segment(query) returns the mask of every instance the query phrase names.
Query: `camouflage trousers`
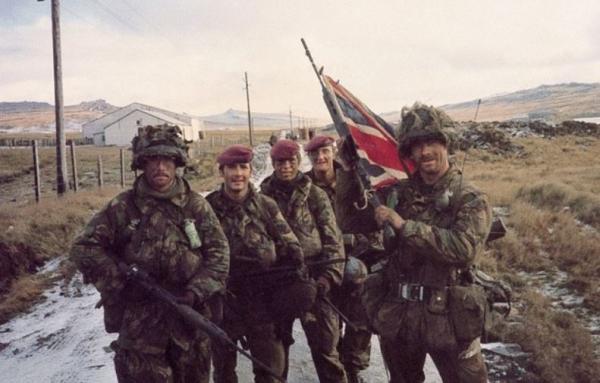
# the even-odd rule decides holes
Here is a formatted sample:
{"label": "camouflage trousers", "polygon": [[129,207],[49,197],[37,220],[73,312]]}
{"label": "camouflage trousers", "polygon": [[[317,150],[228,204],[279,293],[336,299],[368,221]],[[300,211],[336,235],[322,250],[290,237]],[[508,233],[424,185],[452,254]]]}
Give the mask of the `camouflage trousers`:
{"label": "camouflage trousers", "polygon": [[356,327],[340,324],[340,341],[338,345],[338,350],[340,354],[340,358],[345,368],[347,374],[355,374],[359,371],[367,369],[370,361],[371,341],[372,334],[368,329],[368,320],[366,312],[362,305],[360,296],[361,286],[343,286],[334,292],[333,301],[336,305]]}
{"label": "camouflage trousers", "polygon": [[115,341],[111,346],[115,351],[114,363],[118,382],[123,383],[208,383],[210,367],[210,342],[208,338],[202,338],[195,342],[192,342],[189,350],[185,351],[172,342],[164,352],[145,353],[139,350],[122,348]]}
{"label": "camouflage trousers", "polygon": [[460,343],[456,349],[444,351],[426,351],[421,345],[407,344],[398,339],[394,340],[380,339],[381,349],[385,363],[390,373],[390,383],[404,383],[425,382],[425,376],[423,371],[426,355],[430,355],[444,383],[487,383],[487,372],[481,351],[479,338],[470,343]]}
{"label": "camouflage trousers", "polygon": [[[322,300],[317,298],[312,310],[304,314],[301,319],[301,323],[307,339],[311,354],[320,383],[347,383],[345,371],[340,359],[337,347],[340,338],[339,323],[339,316]],[[281,324],[280,332],[280,336],[283,340],[285,348],[285,371],[284,376],[287,378],[289,367],[289,350],[294,341],[292,335],[293,325],[293,321],[289,321]]]}
{"label": "camouflage trousers", "polygon": [[[284,373],[284,346],[276,331],[276,327],[262,300],[246,301],[241,305],[237,302],[229,300],[225,307],[224,316],[222,327],[232,340],[240,340],[244,348],[249,349],[252,356],[259,360],[280,376]],[[214,371],[213,376],[214,383],[238,383],[236,371],[237,361],[237,351],[231,347],[217,342],[213,342],[212,350]],[[258,366],[252,365],[256,383],[274,383],[279,382]]]}

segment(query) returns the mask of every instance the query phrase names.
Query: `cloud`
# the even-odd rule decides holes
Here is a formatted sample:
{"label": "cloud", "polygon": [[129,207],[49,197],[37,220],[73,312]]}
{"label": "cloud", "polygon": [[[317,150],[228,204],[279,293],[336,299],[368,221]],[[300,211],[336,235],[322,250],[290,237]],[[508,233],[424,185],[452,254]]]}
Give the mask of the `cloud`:
{"label": "cloud", "polygon": [[[599,26],[600,4],[594,1],[463,1],[459,2],[411,1],[346,2],[310,0],[284,3],[275,0],[235,1],[98,0],[92,1],[64,2],[62,23],[64,92],[67,104],[100,97],[120,106],[137,101],[177,111],[200,114],[219,113],[228,108],[245,109],[244,72],[249,74],[252,110],[284,112],[291,106],[295,112],[309,116],[326,116],[318,83],[300,44],[300,37],[305,37],[316,61],[376,111],[396,110],[417,100],[437,104],[462,101],[546,83],[577,81],[588,82],[597,81],[600,67]],[[9,18],[0,16],[0,74],[0,93],[5,101],[25,99],[53,102],[49,6],[40,11],[40,3],[13,1]]]}

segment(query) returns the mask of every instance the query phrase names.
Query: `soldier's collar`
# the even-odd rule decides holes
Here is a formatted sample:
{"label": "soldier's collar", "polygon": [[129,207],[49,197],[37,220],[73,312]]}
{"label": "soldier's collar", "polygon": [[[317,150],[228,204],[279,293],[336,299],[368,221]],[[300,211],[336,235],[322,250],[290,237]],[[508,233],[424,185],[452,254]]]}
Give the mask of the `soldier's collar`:
{"label": "soldier's collar", "polygon": [[142,173],[135,182],[134,187],[137,196],[142,199],[151,198],[162,200],[169,200],[176,205],[183,206],[187,203],[187,195],[190,188],[186,181],[182,178],[176,175],[175,181],[171,187],[166,192],[158,192],[150,187]]}
{"label": "soldier's collar", "polygon": [[443,176],[438,180],[434,184],[430,185],[425,184],[418,171],[413,178],[416,183],[418,188],[423,194],[427,194],[444,190],[448,189],[451,179],[456,175],[461,173],[459,169],[455,165],[451,163],[449,168]]}

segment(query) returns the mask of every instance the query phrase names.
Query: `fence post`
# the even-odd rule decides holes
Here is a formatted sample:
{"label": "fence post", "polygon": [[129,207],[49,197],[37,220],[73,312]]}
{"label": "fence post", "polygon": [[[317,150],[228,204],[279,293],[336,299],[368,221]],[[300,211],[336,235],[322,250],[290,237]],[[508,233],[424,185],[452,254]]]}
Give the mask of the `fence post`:
{"label": "fence post", "polygon": [[98,155],[97,165],[98,181],[98,185],[101,189],[102,188],[104,183],[103,180],[103,168],[102,159],[101,155]]}
{"label": "fence post", "polygon": [[125,186],[125,166],[124,153],[124,149],[121,148],[120,151],[120,163],[121,187],[124,188]]}
{"label": "fence post", "polygon": [[70,140],[70,153],[72,170],[73,184],[73,191],[76,192],[78,191],[78,183],[77,164],[75,152],[75,144],[73,140]]}
{"label": "fence post", "polygon": [[34,190],[36,202],[39,202],[41,193],[40,179],[39,166],[39,157],[38,144],[36,140],[33,140],[32,143],[33,152],[34,172]]}

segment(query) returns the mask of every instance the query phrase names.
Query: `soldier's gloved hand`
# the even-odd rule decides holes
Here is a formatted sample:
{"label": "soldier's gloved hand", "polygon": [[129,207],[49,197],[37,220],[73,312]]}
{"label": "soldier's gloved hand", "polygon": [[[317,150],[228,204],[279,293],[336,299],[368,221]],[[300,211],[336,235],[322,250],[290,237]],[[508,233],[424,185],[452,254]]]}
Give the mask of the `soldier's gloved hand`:
{"label": "soldier's gloved hand", "polygon": [[331,288],[330,282],[329,282],[328,278],[324,276],[319,276],[316,281],[317,287],[317,294],[322,297],[327,295]]}
{"label": "soldier's gloved hand", "polygon": [[188,290],[182,295],[178,296],[175,298],[178,304],[184,304],[190,306],[190,307],[194,305],[196,298],[195,294],[192,291]]}

